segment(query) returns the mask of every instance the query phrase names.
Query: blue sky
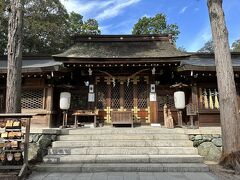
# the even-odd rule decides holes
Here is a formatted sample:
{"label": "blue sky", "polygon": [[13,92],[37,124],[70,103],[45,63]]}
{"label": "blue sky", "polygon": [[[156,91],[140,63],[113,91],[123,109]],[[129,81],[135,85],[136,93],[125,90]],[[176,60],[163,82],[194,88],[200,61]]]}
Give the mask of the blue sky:
{"label": "blue sky", "polygon": [[[85,19],[94,18],[98,20],[102,34],[131,34],[131,30],[138,19],[144,16],[150,17],[154,16],[158,13],[164,13],[167,17],[168,24],[175,23],[178,25],[181,32],[177,41],[177,46],[182,46],[191,52],[197,51],[199,49],[203,46],[205,42],[211,39],[211,32],[206,0],[60,0],[65,6],[69,12],[74,11],[79,13],[84,16]],[[227,28],[228,26],[230,46],[235,39],[240,39],[240,17],[239,13],[240,11],[240,0],[224,0],[223,6],[226,18]]]}

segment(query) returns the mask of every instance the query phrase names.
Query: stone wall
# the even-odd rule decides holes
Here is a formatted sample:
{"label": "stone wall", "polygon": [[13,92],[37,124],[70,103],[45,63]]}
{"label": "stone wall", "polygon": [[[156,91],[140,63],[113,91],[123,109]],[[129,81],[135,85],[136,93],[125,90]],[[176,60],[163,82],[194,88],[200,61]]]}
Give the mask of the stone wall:
{"label": "stone wall", "polygon": [[193,146],[197,148],[198,150],[199,155],[203,156],[205,161],[214,161],[218,162],[221,156],[222,152],[222,140],[221,135],[217,134],[195,134],[193,135],[189,135],[189,138],[192,142],[193,140]]}
{"label": "stone wall", "polygon": [[55,141],[57,140],[57,136],[59,133],[59,131],[57,130],[53,130],[49,129],[45,131],[44,130],[40,133],[31,133],[29,137],[29,147],[28,158],[30,163],[33,163],[42,162],[44,156],[48,154],[48,150],[51,146],[53,141]]}

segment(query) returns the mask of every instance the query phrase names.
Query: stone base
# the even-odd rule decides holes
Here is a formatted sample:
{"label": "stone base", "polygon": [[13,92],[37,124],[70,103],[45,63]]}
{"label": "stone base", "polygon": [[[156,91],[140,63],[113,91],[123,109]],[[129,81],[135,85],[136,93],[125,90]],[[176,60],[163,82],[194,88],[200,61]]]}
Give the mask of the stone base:
{"label": "stone base", "polygon": [[104,164],[55,164],[42,164],[34,166],[33,170],[35,171],[52,172],[82,172],[86,173],[91,172],[208,172],[209,170],[208,166],[204,164],[200,163],[169,163],[165,164],[165,163],[158,164],[152,163],[153,164],[140,163],[134,164],[130,163],[114,164],[108,164],[104,163]]}
{"label": "stone base", "polygon": [[161,127],[161,124],[159,123],[151,123],[151,126],[154,127]]}

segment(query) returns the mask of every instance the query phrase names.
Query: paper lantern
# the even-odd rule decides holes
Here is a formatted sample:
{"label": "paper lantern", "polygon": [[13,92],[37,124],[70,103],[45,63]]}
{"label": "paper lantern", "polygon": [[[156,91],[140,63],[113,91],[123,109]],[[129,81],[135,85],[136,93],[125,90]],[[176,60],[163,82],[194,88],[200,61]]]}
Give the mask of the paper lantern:
{"label": "paper lantern", "polygon": [[178,109],[184,109],[185,107],[185,93],[182,91],[176,91],[174,94],[174,98],[175,108]]}
{"label": "paper lantern", "polygon": [[60,109],[66,110],[70,108],[71,94],[68,92],[62,92],[60,95]]}

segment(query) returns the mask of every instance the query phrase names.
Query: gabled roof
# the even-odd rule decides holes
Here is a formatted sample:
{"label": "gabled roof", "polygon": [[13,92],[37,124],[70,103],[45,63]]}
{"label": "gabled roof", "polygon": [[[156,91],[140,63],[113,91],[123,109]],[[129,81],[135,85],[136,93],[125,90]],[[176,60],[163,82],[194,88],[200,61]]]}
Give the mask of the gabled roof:
{"label": "gabled roof", "polygon": [[178,51],[176,48],[171,42],[171,38],[167,35],[146,35],[142,36],[126,35],[94,35],[88,36],[75,36],[75,44],[69,49],[61,54],[53,55],[55,59],[67,60],[68,58],[85,59],[112,59],[110,60],[119,59],[156,59],[154,58],[160,59],[184,57],[187,57],[191,55]]}

